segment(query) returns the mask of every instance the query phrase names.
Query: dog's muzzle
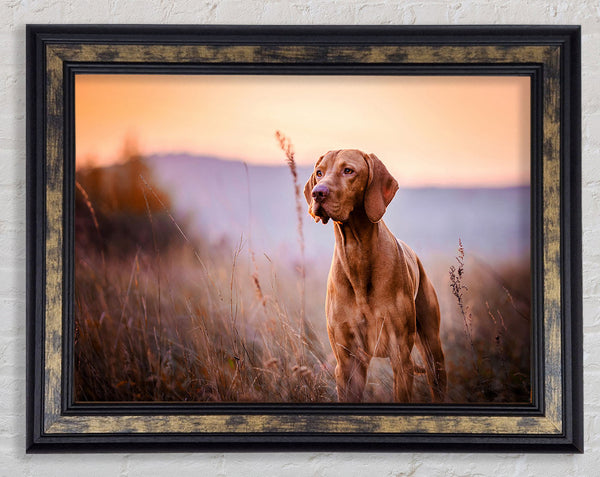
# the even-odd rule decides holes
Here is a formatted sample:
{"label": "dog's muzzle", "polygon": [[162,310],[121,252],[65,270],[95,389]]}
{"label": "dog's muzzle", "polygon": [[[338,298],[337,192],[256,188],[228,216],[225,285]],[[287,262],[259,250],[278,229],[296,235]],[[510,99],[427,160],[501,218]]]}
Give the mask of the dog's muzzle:
{"label": "dog's muzzle", "polygon": [[327,186],[323,184],[317,184],[313,189],[311,194],[313,199],[313,214],[321,219],[324,224],[328,223],[329,217],[323,207],[323,203],[329,194],[329,190]]}
{"label": "dog's muzzle", "polygon": [[329,190],[327,186],[323,184],[318,184],[313,188],[312,193],[312,197],[315,202],[320,203],[324,201],[325,199],[329,194]]}

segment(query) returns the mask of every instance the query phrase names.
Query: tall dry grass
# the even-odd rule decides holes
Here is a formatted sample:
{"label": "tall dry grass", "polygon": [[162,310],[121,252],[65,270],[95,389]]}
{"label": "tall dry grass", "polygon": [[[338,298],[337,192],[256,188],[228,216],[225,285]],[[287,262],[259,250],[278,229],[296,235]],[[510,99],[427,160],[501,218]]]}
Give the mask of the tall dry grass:
{"label": "tall dry grass", "polygon": [[[131,189],[141,191],[145,204],[144,213],[131,213],[130,220],[139,226],[135,234],[114,234],[114,229],[124,226],[120,211],[129,207],[93,206],[100,187],[90,195],[84,185],[97,183],[100,171],[84,171],[78,179],[76,221],[75,348],[75,399],[81,401],[196,401],[319,402],[334,401],[333,359],[328,350],[324,320],[307,321],[307,315],[321,318],[321,307],[313,303],[306,306],[307,276],[303,262],[300,270],[274,262],[268,255],[257,255],[243,236],[236,242],[225,241],[219,244],[206,244],[201,237],[188,237],[182,225],[170,213],[164,191],[156,191],[141,173],[132,182]],[[310,275],[308,291],[316,296],[324,287],[324,278]],[[127,196],[115,195],[111,204],[127,201],[132,192],[128,189]],[[122,175],[123,171],[118,169],[111,172],[113,180]],[[109,231],[107,245],[102,237],[105,230]],[[287,158],[294,164],[292,151]],[[170,237],[166,242],[159,237]]]}
{"label": "tall dry grass", "polygon": [[128,260],[108,260],[104,271],[101,257],[79,254],[75,302],[77,319],[76,346],[76,398],[85,401],[250,401],[273,402],[317,402],[334,400],[330,365],[324,342],[303,340],[299,308],[278,299],[281,294],[294,294],[294,287],[278,279],[280,272],[265,259],[259,272],[267,278],[264,284],[264,303],[253,291],[252,268],[240,245],[229,255],[221,248],[222,256],[203,257],[204,263],[192,266],[197,260],[194,251],[185,248],[163,251],[160,262],[154,254],[140,251]]}
{"label": "tall dry grass", "polygon": [[454,402],[529,402],[531,397],[530,368],[531,364],[530,351],[531,328],[530,313],[530,286],[531,280],[529,262],[526,258],[492,267],[476,257],[469,257],[460,239],[456,259],[457,265],[451,265],[448,271],[450,287],[440,294],[441,308],[447,310],[442,325],[443,342],[447,358],[450,400]]}
{"label": "tall dry grass", "polygon": [[[216,244],[186,234],[186,226],[170,214],[167,194],[154,188],[145,173],[138,174],[125,190],[137,202],[126,215],[122,202],[130,199],[117,194],[109,200],[101,198],[103,187],[92,187],[100,173],[78,172],[76,211],[75,284],[75,399],[81,401],[309,402],[335,402],[334,359],[327,337],[324,310],[327,264],[312,263],[299,269],[252,249],[251,236],[232,238]],[[442,317],[442,342],[446,353],[450,402],[528,402],[530,398],[529,357],[529,268],[527,260],[490,266],[470,256],[460,244],[459,262],[449,277],[447,260],[439,260],[425,265],[439,295]],[[392,374],[388,361],[374,358],[370,367],[365,397],[366,402],[390,402],[392,398]],[[427,402],[430,395],[424,375],[415,377],[415,401]],[[298,207],[302,207],[297,178],[292,181]]]}

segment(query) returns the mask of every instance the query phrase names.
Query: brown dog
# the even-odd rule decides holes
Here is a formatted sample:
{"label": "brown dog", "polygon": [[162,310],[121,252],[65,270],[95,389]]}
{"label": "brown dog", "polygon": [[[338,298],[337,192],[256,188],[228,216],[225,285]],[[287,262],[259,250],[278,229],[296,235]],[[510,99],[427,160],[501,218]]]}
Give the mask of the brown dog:
{"label": "brown dog", "polygon": [[361,401],[366,381],[368,366],[372,357],[390,357],[394,375],[394,399],[399,402],[411,402],[415,369],[410,353],[415,342],[426,364],[425,369],[434,401],[444,401],[446,387],[446,375],[443,352],[439,336],[440,314],[436,293],[417,256],[407,245],[397,240],[381,219],[399,185],[376,156],[356,150],[329,151],[318,160],[304,190],[310,213],[317,222],[327,223],[330,218],[334,221],[335,247],[327,287],[326,310],[328,334],[337,362],[335,373],[339,401]]}

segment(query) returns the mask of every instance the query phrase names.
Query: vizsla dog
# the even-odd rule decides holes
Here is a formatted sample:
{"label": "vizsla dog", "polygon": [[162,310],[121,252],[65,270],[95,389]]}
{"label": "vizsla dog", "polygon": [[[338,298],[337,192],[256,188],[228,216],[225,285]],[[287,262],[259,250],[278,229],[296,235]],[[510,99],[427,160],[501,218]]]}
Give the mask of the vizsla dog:
{"label": "vizsla dog", "polygon": [[424,360],[426,373],[434,401],[444,401],[446,388],[446,375],[443,352],[439,336],[440,314],[436,293],[417,255],[405,244],[397,240],[381,219],[398,188],[396,181],[377,157],[357,150],[329,151],[318,160],[304,190],[310,213],[316,222],[334,221],[335,247],[327,286],[326,311],[328,335],[337,363],[335,372],[338,398],[340,402],[358,402],[362,400],[370,360],[374,357],[390,357],[394,377],[394,399],[398,402],[410,402],[412,398],[413,376],[418,370],[411,358],[412,347],[416,344]]}

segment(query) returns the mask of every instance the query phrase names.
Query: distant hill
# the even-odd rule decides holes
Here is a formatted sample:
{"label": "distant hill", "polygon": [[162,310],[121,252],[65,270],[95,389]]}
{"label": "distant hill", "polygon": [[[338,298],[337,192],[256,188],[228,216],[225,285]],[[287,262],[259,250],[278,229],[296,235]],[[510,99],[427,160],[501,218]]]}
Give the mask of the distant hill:
{"label": "distant hill", "polygon": [[[188,218],[195,232],[214,242],[225,240],[236,242],[242,237],[247,241],[250,237],[255,252],[295,259],[299,253],[292,175],[285,163],[280,166],[246,165],[242,162],[211,157],[176,154],[150,156],[146,161],[152,172],[153,181],[170,193],[175,214]],[[467,251],[491,261],[504,260],[521,255],[529,250],[530,191],[528,186],[497,189],[425,188],[400,189],[385,214],[384,221],[397,237],[409,244],[422,256],[447,255],[451,261],[455,257],[459,236]],[[332,224],[315,224],[306,212],[303,227],[306,240],[306,253],[309,260],[330,260],[333,248]],[[297,168],[302,188],[312,171],[312,166]],[[303,210],[308,209],[303,198]]]}

